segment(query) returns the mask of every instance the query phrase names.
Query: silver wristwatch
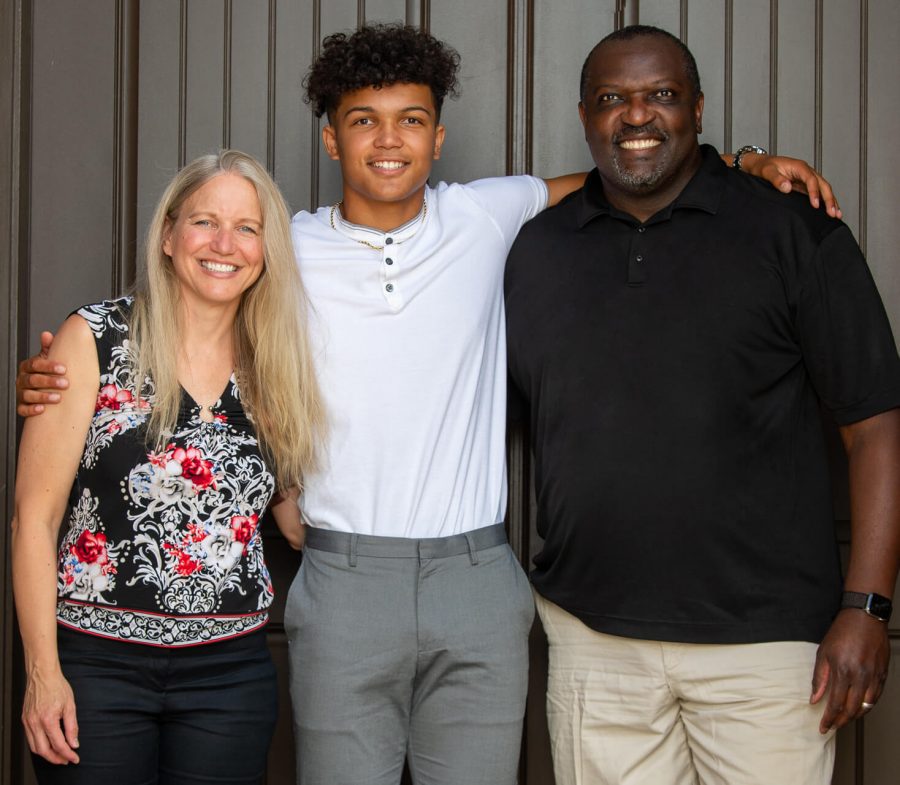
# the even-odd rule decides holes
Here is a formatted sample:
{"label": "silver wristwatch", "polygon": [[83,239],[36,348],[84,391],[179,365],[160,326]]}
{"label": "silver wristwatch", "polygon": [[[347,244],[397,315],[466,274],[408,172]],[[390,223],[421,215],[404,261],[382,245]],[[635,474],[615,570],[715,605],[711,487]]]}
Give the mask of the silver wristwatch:
{"label": "silver wristwatch", "polygon": [[733,168],[741,170],[741,162],[744,155],[748,153],[753,153],[763,155],[767,155],[768,151],[761,147],[756,145],[746,145],[739,148],[734,154],[732,165]]}

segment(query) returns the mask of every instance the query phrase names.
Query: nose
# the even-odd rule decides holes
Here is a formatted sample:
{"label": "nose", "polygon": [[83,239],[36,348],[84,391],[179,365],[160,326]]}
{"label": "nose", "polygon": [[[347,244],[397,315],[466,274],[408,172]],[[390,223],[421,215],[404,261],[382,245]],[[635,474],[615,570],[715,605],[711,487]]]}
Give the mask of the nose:
{"label": "nose", "polygon": [[212,238],[211,247],[215,252],[227,255],[233,253],[235,248],[235,241],[232,228],[227,226],[219,226],[216,230]]}
{"label": "nose", "polygon": [[398,128],[395,123],[385,122],[379,125],[375,141],[375,145],[380,148],[388,148],[399,147],[402,143]]}
{"label": "nose", "polygon": [[654,116],[652,108],[647,103],[642,96],[631,96],[627,101],[624,111],[621,116],[622,121],[631,126],[642,126],[648,123]]}

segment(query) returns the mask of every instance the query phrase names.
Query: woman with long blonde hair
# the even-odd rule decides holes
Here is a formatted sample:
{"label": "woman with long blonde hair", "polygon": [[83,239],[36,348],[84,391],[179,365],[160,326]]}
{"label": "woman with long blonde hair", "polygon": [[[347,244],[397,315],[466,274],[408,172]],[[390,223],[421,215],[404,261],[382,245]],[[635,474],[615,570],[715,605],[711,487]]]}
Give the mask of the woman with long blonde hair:
{"label": "woman with long blonde hair", "polygon": [[[26,422],[20,448],[13,533],[14,588],[28,676],[22,717],[40,783],[194,783],[214,781],[254,784],[262,778],[276,711],[275,674],[263,633],[273,593],[260,538],[260,521],[270,501],[278,525],[292,546],[300,546],[303,529],[294,503],[305,474],[313,467],[324,421],[305,332],[306,302],[291,246],[287,207],[271,177],[255,159],[234,150],[195,159],[176,175],[161,198],[148,231],[144,268],[134,295],[82,307],[66,320],[53,343],[50,355],[67,359],[70,389],[59,405]],[[56,543],[68,500],[71,509],[59,549]]]}

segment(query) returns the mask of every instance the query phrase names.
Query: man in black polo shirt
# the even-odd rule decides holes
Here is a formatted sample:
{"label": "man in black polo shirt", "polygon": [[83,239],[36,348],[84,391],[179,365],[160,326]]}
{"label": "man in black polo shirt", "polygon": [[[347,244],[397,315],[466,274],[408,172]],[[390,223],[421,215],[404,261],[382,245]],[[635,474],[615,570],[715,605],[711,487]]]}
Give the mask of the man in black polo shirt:
{"label": "man in black polo shirt", "polygon": [[[887,319],[864,259],[848,228],[805,203],[725,166],[711,147],[698,145],[703,103],[694,59],[678,40],[657,28],[635,27],[610,35],[591,51],[582,74],[580,113],[595,164],[584,188],[526,225],[512,250],[506,273],[510,377],[529,405],[542,549],[532,578],[550,645],[549,714],[557,783],[701,783],[820,785],[831,781],[834,729],[869,710],[880,695],[890,656],[886,629],[900,550],[900,364]],[[837,421],[848,454],[852,504],[852,548],[847,575],[841,580],[819,406]]]}

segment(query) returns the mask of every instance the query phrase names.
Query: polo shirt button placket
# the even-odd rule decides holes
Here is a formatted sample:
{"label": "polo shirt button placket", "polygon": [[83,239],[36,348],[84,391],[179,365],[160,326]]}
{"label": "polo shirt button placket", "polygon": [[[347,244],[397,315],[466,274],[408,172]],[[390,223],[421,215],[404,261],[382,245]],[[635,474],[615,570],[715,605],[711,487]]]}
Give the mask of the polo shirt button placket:
{"label": "polo shirt button placket", "polygon": [[638,251],[642,244],[642,237],[645,233],[647,227],[639,226],[636,229],[637,238],[632,234],[632,242],[629,250],[628,269],[628,277],[627,282],[629,286],[640,286],[644,284],[647,278],[644,262],[644,255]]}

